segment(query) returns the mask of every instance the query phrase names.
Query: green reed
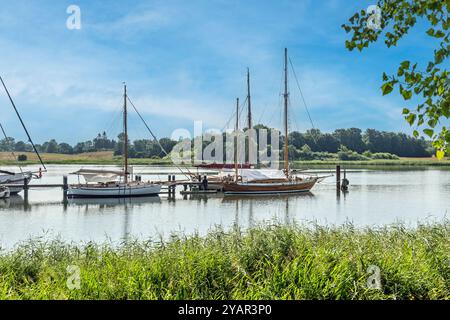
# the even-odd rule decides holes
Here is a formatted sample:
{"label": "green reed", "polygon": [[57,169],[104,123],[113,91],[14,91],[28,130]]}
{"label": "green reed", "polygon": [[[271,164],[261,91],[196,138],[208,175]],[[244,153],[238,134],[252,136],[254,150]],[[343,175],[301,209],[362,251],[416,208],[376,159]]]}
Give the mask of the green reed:
{"label": "green reed", "polygon": [[[435,224],[424,224],[414,228],[407,228],[401,224],[381,228],[359,229],[350,224],[337,227],[282,225],[261,225],[245,231],[235,228],[230,231],[215,229],[205,236],[172,235],[169,240],[127,241],[119,245],[89,243],[82,245],[69,244],[56,240],[47,242],[39,239],[24,242],[11,251],[1,251],[0,256],[0,299],[450,299],[450,222],[446,221]],[[381,288],[375,288],[367,282],[373,274],[369,266],[378,266]],[[73,277],[76,273],[67,266],[79,268],[79,287]]]}

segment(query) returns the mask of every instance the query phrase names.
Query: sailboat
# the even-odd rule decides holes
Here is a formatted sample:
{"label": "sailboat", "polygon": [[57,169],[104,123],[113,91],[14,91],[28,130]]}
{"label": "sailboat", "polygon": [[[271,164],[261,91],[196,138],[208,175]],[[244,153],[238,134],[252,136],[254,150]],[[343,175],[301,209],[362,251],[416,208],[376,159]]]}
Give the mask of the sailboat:
{"label": "sailboat", "polygon": [[[247,121],[248,129],[252,129],[253,128],[252,121],[251,100],[250,87],[250,71],[248,67],[247,70],[247,100],[246,98],[247,104]],[[232,163],[217,163],[213,162],[215,163],[204,163],[196,165],[195,166],[195,167],[205,169],[234,169],[235,165]],[[241,169],[249,169],[253,167],[249,162],[244,162],[246,163],[239,163],[238,166]]]}
{"label": "sailboat", "polygon": [[[300,177],[294,174],[289,170],[288,143],[288,102],[289,98],[288,87],[288,60],[287,49],[285,49],[285,55],[284,70],[285,74],[284,85],[284,131],[285,135],[284,148],[284,170],[277,170],[239,169],[237,162],[237,146],[235,150],[235,165],[234,180],[229,173],[223,172],[223,180],[222,187],[225,194],[275,194],[296,193],[309,192],[314,186],[320,178],[315,176],[308,176]],[[238,131],[239,120],[237,111],[236,120],[236,131]]]}
{"label": "sailboat", "polygon": [[83,176],[86,183],[82,184],[71,185],[67,192],[68,198],[114,198],[141,197],[158,196],[161,190],[161,185],[153,182],[143,182],[138,175],[134,181],[133,176],[130,172],[128,162],[128,136],[127,113],[127,88],[124,83],[124,95],[123,116],[124,132],[123,155],[123,170],[104,170],[82,169],[73,173],[79,176]]}
{"label": "sailboat", "polygon": [[[17,194],[23,190],[25,180],[28,183],[34,178],[40,179],[42,175],[42,170],[40,167],[38,172],[27,171],[23,171],[19,166],[21,172],[15,172],[7,170],[0,170],[0,185],[5,184],[9,185],[9,194],[13,195]],[[20,121],[23,128],[33,149],[37,156],[44,170],[46,170],[45,165],[38,151],[35,146],[27,129],[10,94],[4,82],[2,77],[0,75],[0,80],[17,116]],[[4,137],[7,138],[6,132],[0,123],[0,128]]]}

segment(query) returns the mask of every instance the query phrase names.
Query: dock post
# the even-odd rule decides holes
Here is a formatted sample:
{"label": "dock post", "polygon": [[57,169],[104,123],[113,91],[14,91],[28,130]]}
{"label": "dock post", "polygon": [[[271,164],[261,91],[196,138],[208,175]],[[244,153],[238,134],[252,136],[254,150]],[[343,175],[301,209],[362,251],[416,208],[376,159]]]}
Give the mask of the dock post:
{"label": "dock post", "polygon": [[172,196],[175,197],[175,192],[176,186],[175,182],[176,178],[175,180],[175,175],[172,175],[172,182],[174,183],[172,187]]}
{"label": "dock post", "polygon": [[67,198],[68,182],[68,178],[67,176],[63,176],[63,203],[66,204],[67,202]]}
{"label": "dock post", "polygon": [[341,182],[341,167],[342,166],[338,165],[336,167],[336,186],[337,190],[340,190]]}
{"label": "dock post", "polygon": [[170,199],[171,195],[171,190],[172,186],[171,188],[171,183],[170,183],[172,179],[170,178],[172,178],[170,174],[168,176],[168,183],[169,181],[167,190],[168,192],[168,196]]}
{"label": "dock post", "polygon": [[29,188],[28,183],[28,179],[26,178],[24,178],[24,183],[23,187],[24,193],[24,199],[25,197],[24,202],[27,203],[28,203],[28,192]]}

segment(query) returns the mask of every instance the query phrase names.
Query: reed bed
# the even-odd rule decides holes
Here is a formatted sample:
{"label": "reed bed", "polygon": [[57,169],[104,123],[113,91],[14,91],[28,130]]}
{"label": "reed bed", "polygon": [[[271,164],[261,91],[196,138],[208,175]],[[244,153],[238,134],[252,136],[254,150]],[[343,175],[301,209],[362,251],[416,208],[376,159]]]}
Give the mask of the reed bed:
{"label": "reed bed", "polygon": [[[119,245],[86,243],[82,245],[70,244],[59,241],[30,240],[19,245],[13,250],[0,252],[0,299],[450,299],[450,221],[435,224],[423,224],[411,229],[399,224],[380,228],[359,229],[350,224],[337,227],[282,225],[261,225],[245,231],[235,228],[229,231],[216,228],[206,236],[194,236],[172,235],[169,240],[128,241]],[[379,269],[380,288],[374,287],[368,282],[373,275],[374,266]]]}

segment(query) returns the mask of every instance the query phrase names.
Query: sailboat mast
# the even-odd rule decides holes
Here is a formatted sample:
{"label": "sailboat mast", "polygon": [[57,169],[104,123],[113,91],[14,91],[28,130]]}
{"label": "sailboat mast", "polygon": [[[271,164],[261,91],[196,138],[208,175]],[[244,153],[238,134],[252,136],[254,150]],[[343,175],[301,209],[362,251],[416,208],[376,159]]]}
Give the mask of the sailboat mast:
{"label": "sailboat mast", "polygon": [[124,164],[124,182],[128,184],[128,140],[127,119],[127,88],[125,83],[124,86],[124,103],[123,118],[124,124],[123,122],[124,128],[124,146],[123,150]]}
{"label": "sailboat mast", "polygon": [[235,139],[236,142],[235,143],[234,162],[235,168],[235,180],[237,183],[238,179],[238,159],[237,161],[238,153],[238,140],[239,120],[239,98],[237,98],[236,103],[236,115],[235,134],[236,138]]}
{"label": "sailboat mast", "polygon": [[287,63],[288,61],[287,48],[285,48],[285,53],[284,70],[285,74],[284,85],[284,128],[285,137],[284,152],[284,168],[286,176],[289,177],[289,167],[288,146],[288,95],[289,97],[288,88],[288,74]]}
{"label": "sailboat mast", "polygon": [[247,91],[248,109],[248,129],[252,129],[252,120],[251,103],[250,84],[250,77],[249,68],[247,68]]}
{"label": "sailboat mast", "polygon": [[0,75],[0,80],[9,99],[13,107],[28,138],[28,140],[32,146],[32,147],[44,169],[46,171],[46,167],[34,143],[32,140],[30,135],[23,121],[9,92],[1,76]]}

